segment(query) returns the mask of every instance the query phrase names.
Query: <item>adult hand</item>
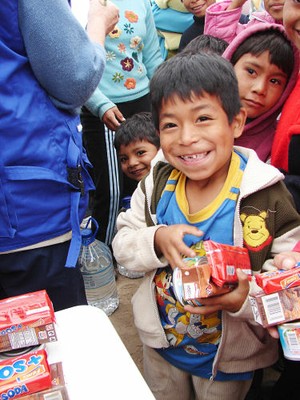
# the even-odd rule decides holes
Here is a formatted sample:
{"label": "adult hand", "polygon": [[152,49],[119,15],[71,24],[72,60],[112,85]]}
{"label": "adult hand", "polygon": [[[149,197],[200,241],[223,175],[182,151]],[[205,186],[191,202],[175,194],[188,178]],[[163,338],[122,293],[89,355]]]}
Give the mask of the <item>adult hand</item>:
{"label": "adult hand", "polygon": [[113,30],[115,26],[119,20],[119,8],[109,1],[108,0],[105,6],[103,0],[89,0],[89,7],[87,27],[87,32],[92,40],[103,45],[104,45],[106,35]]}
{"label": "adult hand", "polygon": [[249,291],[249,283],[247,275],[237,268],[238,286],[234,290],[228,293],[222,295],[205,298],[200,299],[202,306],[196,307],[188,305],[184,307],[185,311],[195,314],[207,315],[213,313],[217,311],[222,310],[234,313],[240,310],[246,299],[248,295]]}
{"label": "adult hand", "polygon": [[120,124],[121,122],[125,121],[125,119],[123,115],[120,111],[116,105],[105,112],[102,118],[103,123],[108,127],[108,129],[115,131]]}
{"label": "adult hand", "polygon": [[176,267],[184,267],[184,263],[181,256],[193,257],[197,254],[183,242],[184,234],[188,234],[196,236],[202,236],[204,233],[197,228],[193,226],[182,224],[176,224],[178,225],[167,226],[163,226],[156,231],[154,238],[154,243],[156,254],[159,256],[164,255],[172,269]]}

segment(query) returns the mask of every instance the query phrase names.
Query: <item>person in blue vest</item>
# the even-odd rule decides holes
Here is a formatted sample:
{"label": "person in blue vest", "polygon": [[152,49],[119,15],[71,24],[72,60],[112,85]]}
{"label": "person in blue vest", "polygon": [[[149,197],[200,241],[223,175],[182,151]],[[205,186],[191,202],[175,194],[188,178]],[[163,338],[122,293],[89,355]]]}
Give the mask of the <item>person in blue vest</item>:
{"label": "person in blue vest", "polygon": [[0,53],[1,63],[0,86],[0,235],[0,299],[43,289],[47,291],[56,311],[86,302],[84,287],[80,271],[76,265],[81,243],[79,223],[84,216],[89,191],[92,187],[92,182],[86,170],[88,160],[82,146],[79,112],[81,106],[93,92],[101,79],[105,64],[105,51],[103,46],[106,34],[112,30],[118,20],[118,8],[108,2],[106,7],[97,0],[91,0],[86,33],[72,13],[68,1],[57,0],[42,2],[38,0],[2,0],[0,10]]}

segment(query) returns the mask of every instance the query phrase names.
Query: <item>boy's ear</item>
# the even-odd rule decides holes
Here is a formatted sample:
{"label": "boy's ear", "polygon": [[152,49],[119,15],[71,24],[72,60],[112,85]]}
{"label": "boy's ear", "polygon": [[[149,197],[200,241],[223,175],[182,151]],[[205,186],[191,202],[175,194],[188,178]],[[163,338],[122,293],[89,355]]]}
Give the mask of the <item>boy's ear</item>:
{"label": "boy's ear", "polygon": [[160,136],[160,133],[158,129],[156,129],[157,136]]}
{"label": "boy's ear", "polygon": [[245,108],[241,107],[240,112],[235,116],[233,120],[232,125],[234,132],[234,138],[237,138],[241,136],[243,132],[246,121],[247,116],[247,112]]}

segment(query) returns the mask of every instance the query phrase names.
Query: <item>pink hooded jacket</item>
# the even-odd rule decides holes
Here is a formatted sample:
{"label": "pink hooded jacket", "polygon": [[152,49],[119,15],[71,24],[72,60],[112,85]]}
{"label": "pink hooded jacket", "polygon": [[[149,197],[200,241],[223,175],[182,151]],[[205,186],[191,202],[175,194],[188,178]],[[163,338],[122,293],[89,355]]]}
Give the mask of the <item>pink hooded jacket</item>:
{"label": "pink hooded jacket", "polygon": [[267,11],[261,12],[254,12],[251,16],[251,20],[247,24],[243,24],[239,23],[242,11],[242,7],[231,10],[227,10],[228,7],[232,0],[226,0],[221,2],[217,2],[208,7],[206,11],[205,17],[205,21],[204,34],[209,34],[216,37],[223,39],[229,43],[242,31],[259,23],[265,22],[270,23],[277,23],[271,15]]}
{"label": "pink hooded jacket", "polygon": [[[270,157],[272,145],[277,123],[277,119],[286,100],[295,86],[297,80],[299,68],[299,54],[293,43],[292,45],[294,52],[294,68],[289,80],[282,95],[276,104],[268,111],[246,124],[242,136],[235,140],[235,145],[251,148],[256,151],[260,159],[266,162]],[[246,38],[259,31],[267,30],[271,28],[279,30],[285,34],[283,26],[277,24],[259,23],[249,26],[238,34],[235,39],[231,42],[223,54],[223,57],[230,61],[237,48],[244,42]]]}

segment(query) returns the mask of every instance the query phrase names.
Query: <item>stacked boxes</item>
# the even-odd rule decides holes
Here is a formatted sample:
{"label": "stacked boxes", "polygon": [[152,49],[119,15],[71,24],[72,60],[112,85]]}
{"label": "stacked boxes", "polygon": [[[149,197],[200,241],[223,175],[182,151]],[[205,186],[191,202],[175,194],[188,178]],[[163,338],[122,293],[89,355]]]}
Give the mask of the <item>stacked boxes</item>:
{"label": "stacked boxes", "polygon": [[49,366],[47,358],[47,353],[44,348],[44,343],[56,341],[55,319],[53,306],[46,292],[42,290],[18,296],[8,298],[0,301],[0,351],[1,355],[0,364],[0,398],[4,400],[14,398],[21,398],[33,400],[40,400],[53,399],[68,400],[67,390],[64,382],[61,363],[54,364]]}
{"label": "stacked boxes", "polygon": [[260,287],[260,290],[255,293],[250,295],[250,301],[255,320],[263,326],[268,327],[284,323],[298,319],[300,319],[300,267],[296,267],[289,270],[277,270],[275,271],[262,273],[255,276],[256,282]]}
{"label": "stacked boxes", "polygon": [[57,340],[55,328],[55,319],[53,306],[46,292],[42,290],[18,296],[8,298],[0,301],[0,352],[1,352],[33,346]]}

